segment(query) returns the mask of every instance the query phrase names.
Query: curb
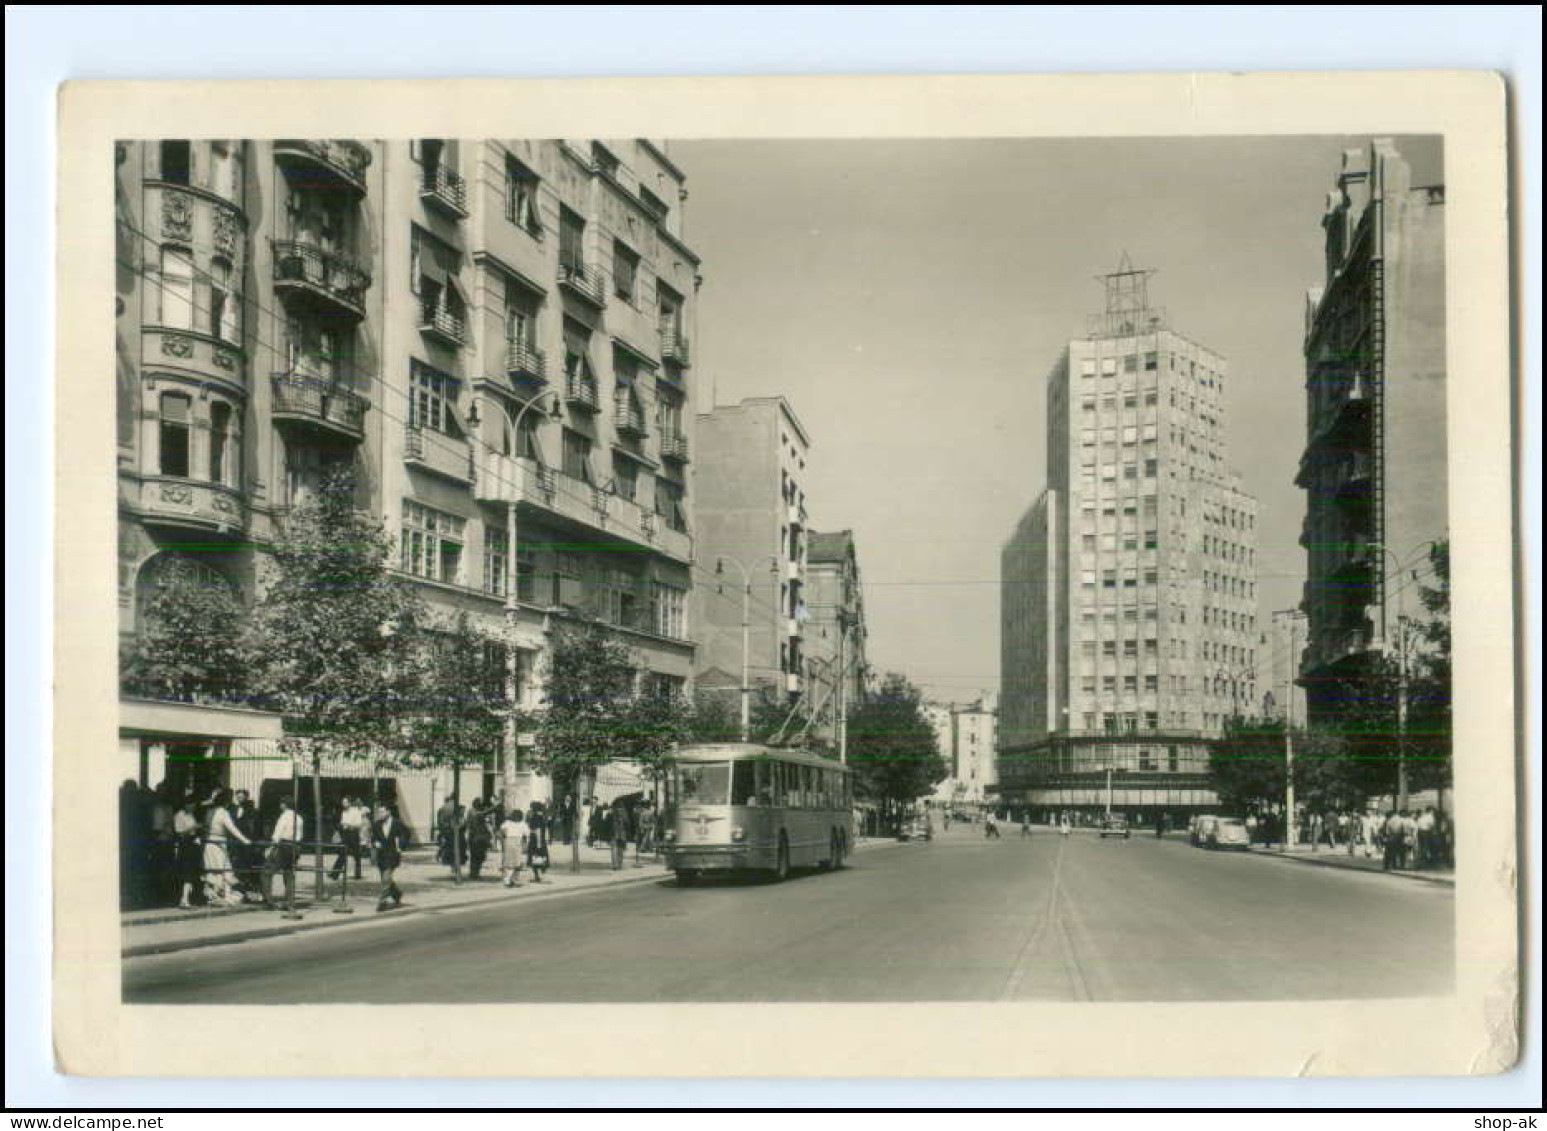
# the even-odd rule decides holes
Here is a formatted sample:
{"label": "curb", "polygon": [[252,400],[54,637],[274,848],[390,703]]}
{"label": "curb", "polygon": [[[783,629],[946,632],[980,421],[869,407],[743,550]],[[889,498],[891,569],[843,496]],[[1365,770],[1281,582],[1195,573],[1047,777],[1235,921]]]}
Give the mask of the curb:
{"label": "curb", "polygon": [[[485,906],[510,906],[510,901],[494,898],[483,898],[421,906],[402,907],[357,918],[336,916],[310,923],[268,926],[212,937],[137,944],[121,948],[121,958],[129,959],[298,934],[338,927],[359,926],[407,917],[415,914],[467,909]],[[579,895],[589,892],[668,878],[659,872],[592,884],[583,887],[531,894],[518,899],[521,904]],[[313,910],[327,914],[331,909],[325,906]]]}
{"label": "curb", "polygon": [[1251,855],[1266,859],[1272,859],[1337,870],[1348,873],[1390,876],[1398,878],[1452,888],[1456,887],[1454,878],[1447,878],[1410,871],[1390,871],[1351,867],[1304,856],[1266,852],[1258,853],[1254,851]]}

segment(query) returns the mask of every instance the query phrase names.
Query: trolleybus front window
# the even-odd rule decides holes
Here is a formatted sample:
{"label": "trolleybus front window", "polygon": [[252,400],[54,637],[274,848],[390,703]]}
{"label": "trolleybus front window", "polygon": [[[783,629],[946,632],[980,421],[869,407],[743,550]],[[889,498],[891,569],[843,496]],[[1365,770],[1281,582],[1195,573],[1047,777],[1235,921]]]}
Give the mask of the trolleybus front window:
{"label": "trolleybus front window", "polygon": [[758,797],[757,780],[759,772],[759,763],[751,761],[739,761],[732,764],[732,775],[730,804],[734,806],[743,806],[767,804],[766,797]]}
{"label": "trolleybus front window", "polygon": [[677,780],[677,800],[681,804],[723,805],[727,803],[731,765],[720,761],[719,763],[687,763],[678,765]]}

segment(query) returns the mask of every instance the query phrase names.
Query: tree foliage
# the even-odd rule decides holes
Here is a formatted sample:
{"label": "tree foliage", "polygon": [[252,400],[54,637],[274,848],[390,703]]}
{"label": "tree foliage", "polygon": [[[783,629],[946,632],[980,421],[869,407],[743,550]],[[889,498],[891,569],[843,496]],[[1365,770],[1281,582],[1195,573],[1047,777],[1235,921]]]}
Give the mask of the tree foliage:
{"label": "tree foliage", "polygon": [[373,758],[381,748],[398,746],[404,739],[402,720],[410,717],[419,700],[417,656],[424,609],[413,587],[388,572],[392,543],[382,524],[355,506],[352,475],[339,470],[311,499],[291,510],[269,551],[261,597],[253,609],[247,649],[251,682],[264,705],[284,715],[290,748],[305,744],[315,752]]}
{"label": "tree foliage", "polygon": [[[1213,787],[1226,811],[1241,812],[1281,809],[1286,799],[1287,754],[1283,720],[1234,720],[1227,724],[1224,735],[1210,746],[1209,772]],[[1315,809],[1330,810],[1363,806],[1367,787],[1360,765],[1349,757],[1348,745],[1340,735],[1319,731],[1296,731],[1293,735],[1294,780],[1297,802]]]}
{"label": "tree foliage", "polygon": [[903,675],[889,672],[876,692],[850,713],[848,723],[848,762],[855,772],[856,790],[861,797],[897,804],[907,804],[930,792],[934,785],[948,776],[949,770],[938,749],[935,731],[923,712],[921,693]]}
{"label": "tree foliage", "polygon": [[137,636],[125,646],[120,677],[126,692],[176,700],[236,698],[244,691],[242,639],[245,609],[232,586],[182,555],[170,555],[156,563],[155,590],[142,605]]}
{"label": "tree foliage", "polygon": [[475,625],[465,611],[452,618],[429,623],[413,639],[409,666],[414,692],[403,720],[403,749],[416,764],[460,766],[481,763],[498,753],[509,717],[502,641]]}

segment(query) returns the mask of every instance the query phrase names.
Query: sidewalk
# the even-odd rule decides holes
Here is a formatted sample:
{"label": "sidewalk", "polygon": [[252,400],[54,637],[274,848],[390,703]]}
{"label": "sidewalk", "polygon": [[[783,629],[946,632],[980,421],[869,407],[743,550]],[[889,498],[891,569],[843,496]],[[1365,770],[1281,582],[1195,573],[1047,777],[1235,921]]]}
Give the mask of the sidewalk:
{"label": "sidewalk", "polygon": [[1407,869],[1385,873],[1382,857],[1378,850],[1375,855],[1366,858],[1361,847],[1351,857],[1345,847],[1333,848],[1323,847],[1313,852],[1309,846],[1300,843],[1291,849],[1281,845],[1270,849],[1254,844],[1251,854],[1311,865],[1387,874],[1397,877],[1455,887],[1455,873],[1453,868],[1442,868],[1419,870]]}
{"label": "sidewalk", "polygon": [[[380,886],[370,865],[363,866],[364,880],[356,882],[351,871],[344,903],[342,883],[326,878],[331,852],[325,860],[325,898],[316,903],[312,857],[306,856],[296,878],[298,920],[289,920],[262,904],[187,909],[167,908],[127,912],[122,914],[122,957],[130,958],[382,921],[426,911],[442,911],[504,901],[532,901],[601,888],[665,880],[670,874],[660,859],[644,854],[636,867],[632,845],[621,870],[612,871],[608,848],[581,846],[581,872],[570,872],[571,847],[556,843],[550,850],[552,865],[540,885],[532,884],[530,871],[523,872],[523,886],[507,890],[500,880],[498,854],[492,854],[477,882],[468,879],[465,867],[460,885],[453,880],[449,868],[436,862],[434,846],[408,850],[396,877],[403,894],[403,907],[379,912],[375,909]],[[857,851],[892,842],[872,839],[857,842]]]}

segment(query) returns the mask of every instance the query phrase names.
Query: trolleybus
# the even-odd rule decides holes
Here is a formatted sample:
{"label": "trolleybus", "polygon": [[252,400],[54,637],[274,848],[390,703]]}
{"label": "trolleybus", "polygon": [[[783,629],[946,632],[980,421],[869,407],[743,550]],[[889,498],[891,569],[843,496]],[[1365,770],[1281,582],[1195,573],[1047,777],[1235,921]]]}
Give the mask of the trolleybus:
{"label": "trolleybus", "polygon": [[807,752],[746,743],[689,746],[674,754],[667,782],[665,846],[668,866],[675,871],[680,885],[690,885],[707,872],[758,871],[782,881],[793,867],[841,868],[853,845],[852,773],[845,766]]}

